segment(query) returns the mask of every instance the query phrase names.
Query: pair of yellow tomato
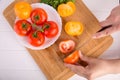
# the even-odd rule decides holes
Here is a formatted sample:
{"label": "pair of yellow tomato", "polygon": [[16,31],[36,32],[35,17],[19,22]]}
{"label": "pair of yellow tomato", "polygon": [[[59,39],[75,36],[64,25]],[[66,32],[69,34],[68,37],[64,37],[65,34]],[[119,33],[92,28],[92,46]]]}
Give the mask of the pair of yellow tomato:
{"label": "pair of yellow tomato", "polygon": [[[69,22],[67,22],[65,26],[65,29],[66,33],[72,36],[76,36],[80,35],[83,31],[83,24],[79,22],[71,21]],[[60,4],[58,7],[58,13],[59,13],[61,17],[67,17],[73,14],[74,13],[76,8],[74,3],[72,2],[68,2],[65,4]]]}

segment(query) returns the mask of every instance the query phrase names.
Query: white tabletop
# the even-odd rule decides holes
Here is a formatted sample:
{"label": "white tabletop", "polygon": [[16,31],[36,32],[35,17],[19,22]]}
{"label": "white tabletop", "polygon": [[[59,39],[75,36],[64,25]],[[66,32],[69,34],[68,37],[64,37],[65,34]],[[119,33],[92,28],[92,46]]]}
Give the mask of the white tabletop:
{"label": "white tabletop", "polygon": [[[20,45],[14,37],[14,34],[11,29],[9,24],[7,22],[3,16],[3,11],[13,0],[0,0],[0,80],[47,80],[43,73],[41,71],[38,67],[36,63],[35,63],[33,59],[30,55],[25,49],[24,47]],[[119,4],[119,1],[117,0],[83,0],[85,3],[89,8],[92,12],[98,19],[100,21],[104,20],[110,13],[110,12],[112,9],[113,8]],[[120,53],[119,55],[120,49],[119,50],[120,46],[119,44],[120,38],[120,32],[116,32],[118,33],[113,34],[114,42],[112,46],[105,52],[104,53],[104,54],[99,57],[103,58],[120,58]],[[108,75],[101,77],[95,80],[120,80],[120,74],[115,75],[109,74],[111,75]],[[86,80],[86,79],[77,75],[75,75],[68,80]]]}

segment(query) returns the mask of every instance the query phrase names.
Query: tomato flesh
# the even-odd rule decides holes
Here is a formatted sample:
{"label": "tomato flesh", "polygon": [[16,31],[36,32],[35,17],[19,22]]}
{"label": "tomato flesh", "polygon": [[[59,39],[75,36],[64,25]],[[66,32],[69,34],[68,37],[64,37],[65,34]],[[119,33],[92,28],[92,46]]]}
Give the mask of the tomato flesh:
{"label": "tomato flesh", "polygon": [[60,42],[59,47],[60,51],[65,54],[69,53],[74,50],[75,46],[75,42],[72,40],[68,40]]}
{"label": "tomato flesh", "polygon": [[64,62],[70,64],[74,64],[78,62],[80,57],[79,56],[79,51],[76,51],[74,52],[65,58],[64,57]]}

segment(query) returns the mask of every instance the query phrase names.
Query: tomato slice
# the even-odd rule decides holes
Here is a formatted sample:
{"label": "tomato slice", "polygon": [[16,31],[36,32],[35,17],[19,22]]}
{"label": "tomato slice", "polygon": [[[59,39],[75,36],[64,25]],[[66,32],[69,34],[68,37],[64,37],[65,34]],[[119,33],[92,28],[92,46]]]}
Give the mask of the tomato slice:
{"label": "tomato slice", "polygon": [[66,54],[72,51],[73,51],[73,50],[75,47],[75,42],[72,40],[67,40],[60,42],[59,46],[59,50],[63,53]]}
{"label": "tomato slice", "polygon": [[71,2],[67,2],[67,6],[68,4],[73,10],[75,13],[76,7],[74,3],[70,1]]}
{"label": "tomato slice", "polygon": [[78,62],[80,57],[79,56],[79,51],[76,51],[74,52],[65,58],[64,57],[64,62],[70,64],[74,64]]}
{"label": "tomato slice", "polygon": [[66,33],[71,36],[78,36],[82,34],[83,32],[83,27],[84,27],[82,23],[80,22],[72,21],[70,21],[66,23],[65,28]]}
{"label": "tomato slice", "polygon": [[66,3],[67,4],[63,3],[59,5],[57,10],[60,16],[63,17],[67,17],[73,14],[74,13],[76,8],[74,3],[72,2],[68,2]]}

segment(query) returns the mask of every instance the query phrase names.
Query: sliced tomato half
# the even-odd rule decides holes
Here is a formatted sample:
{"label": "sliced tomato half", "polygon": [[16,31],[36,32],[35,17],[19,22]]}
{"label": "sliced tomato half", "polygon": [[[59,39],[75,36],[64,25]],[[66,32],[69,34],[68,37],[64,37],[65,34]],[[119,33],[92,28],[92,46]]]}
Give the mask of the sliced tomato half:
{"label": "sliced tomato half", "polygon": [[64,62],[70,64],[74,64],[78,62],[80,58],[79,55],[79,51],[78,50],[74,52],[65,58],[64,57]]}
{"label": "sliced tomato half", "polygon": [[65,54],[69,53],[74,50],[75,46],[75,42],[72,40],[67,40],[60,42],[59,47],[60,51]]}

